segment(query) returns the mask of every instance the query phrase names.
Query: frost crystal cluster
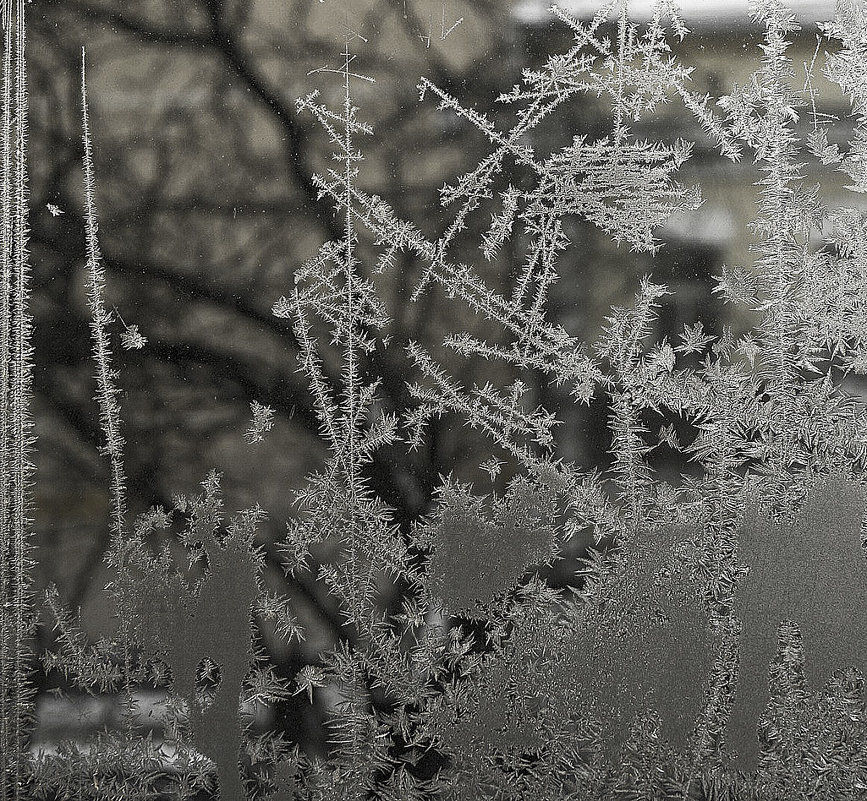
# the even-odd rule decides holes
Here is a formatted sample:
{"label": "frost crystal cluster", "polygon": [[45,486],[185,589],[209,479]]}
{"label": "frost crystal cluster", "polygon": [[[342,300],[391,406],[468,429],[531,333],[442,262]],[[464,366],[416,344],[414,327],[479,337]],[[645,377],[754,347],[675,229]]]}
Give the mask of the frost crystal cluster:
{"label": "frost crystal cluster", "polygon": [[[364,187],[365,147],[374,133],[356,99],[380,90],[355,62],[365,40],[349,34],[340,60],[307,76],[314,86],[289,110],[331,142],[321,173],[307,177],[333,215],[332,235],[306,263],[287,264],[284,294],[269,300],[288,333],[326,456],[294,489],[295,513],[277,544],[262,539],[263,509],[224,512],[220,474],[211,471],[196,493],[130,520],[113,338],[128,350],[148,349],[150,341],[106,306],[85,72],[81,73],[85,280],[103,454],[110,469],[108,594],[119,623],[112,634],[92,642],[57,588],[33,592],[32,457],[39,428],[30,411],[33,356],[28,238],[28,102],[24,0],[4,0],[0,317],[0,801],[35,799],[467,799],[860,799],[867,793],[867,629],[867,564],[863,548],[867,479],[867,312],[867,7],[856,0],[838,0],[835,17],[817,28],[816,57],[802,66],[790,54],[800,23],[781,0],[757,0],[750,13],[759,38],[750,75],[722,97],[696,91],[692,67],[678,56],[690,36],[674,0],[657,0],[649,17],[634,19],[626,0],[603,2],[591,18],[551,8],[552,22],[571,33],[571,45],[546,56],[499,96],[496,113],[465,103],[456,89],[421,76],[418,115],[471,132],[485,149],[476,166],[441,187],[438,234]],[[666,252],[665,229],[698,213],[704,200],[690,167],[697,146],[749,175],[755,203],[746,264],[721,266],[705,299],[722,307],[721,320],[698,316],[664,335],[659,317],[679,291],[654,270]],[[484,459],[441,476],[416,519],[404,520],[376,489],[375,470],[384,453],[427,449],[430,426],[445,420],[487,443]],[[624,277],[630,291],[587,338],[557,312],[560,284],[594,293],[574,250],[589,235],[610,243],[614,256],[641,253],[647,272]],[[119,719],[89,741],[30,748],[36,713],[32,678],[38,669],[63,676],[68,691],[117,699]],[[276,587],[267,561],[280,565],[286,587],[325,586],[340,638],[285,676],[276,670],[261,633],[267,627],[291,646],[308,636],[292,593]],[[440,343],[395,339],[386,288],[405,278],[408,264],[419,279],[405,290],[407,304],[436,293],[453,313]],[[602,465],[573,462],[559,451],[564,408],[605,409],[608,454]],[[312,755],[259,713],[297,696],[326,708],[327,755]],[[256,400],[243,440],[260,449],[281,421],[273,406]],[[691,122],[700,142],[654,135],[653,116],[672,109]],[[832,120],[817,111],[815,86],[822,81],[847,99],[848,118]],[[405,404],[393,409],[381,389],[400,370]],[[55,631],[51,648],[35,654],[33,633],[41,619]],[[678,475],[661,475],[659,454],[680,458]],[[824,191],[843,176],[845,192]]]}

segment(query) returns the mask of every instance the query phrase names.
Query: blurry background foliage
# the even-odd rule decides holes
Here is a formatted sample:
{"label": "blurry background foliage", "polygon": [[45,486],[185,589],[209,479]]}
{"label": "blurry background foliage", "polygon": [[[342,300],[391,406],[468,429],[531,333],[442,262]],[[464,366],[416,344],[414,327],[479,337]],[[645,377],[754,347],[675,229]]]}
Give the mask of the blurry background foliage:
{"label": "blurry background foliage", "polygon": [[[273,302],[293,286],[293,271],[340,231],[332,206],[318,197],[310,175],[328,168],[332,148],[310,115],[298,116],[294,101],[316,87],[332,108],[343,102],[339,78],[318,68],[337,65],[348,35],[356,69],[377,82],[356,82],[353,100],[376,133],[364,142],[358,182],[435,241],[449,221],[439,208],[439,187],[476,165],[487,144],[472,127],[418,99],[417,82],[421,76],[498,121],[497,95],[519,81],[520,71],[569,46],[570,34],[539,3],[492,0],[33,0],[28,7],[31,110],[32,233],[38,445],[37,521],[38,586],[54,582],[68,608],[83,607],[83,623],[93,633],[112,629],[112,610],[105,607],[103,556],[108,543],[106,463],[98,456],[98,413],[93,394],[84,271],[79,80],[81,45],[87,45],[101,243],[108,272],[107,306],[117,310],[117,331],[137,326],[147,345],[118,352],[131,513],[194,491],[211,467],[221,472],[227,510],[259,504],[269,516],[258,530],[271,564],[270,582],[285,583],[274,546],[292,514],[290,492],[325,456],[306,381],[297,371],[290,322],[270,314]],[[569,221],[572,245],[558,260],[562,279],[553,290],[550,315],[573,335],[593,343],[612,304],[628,303],[645,271],[673,292],[663,298],[656,337],[673,336],[698,319],[710,335],[730,324],[737,335],[752,321],[732,317],[711,291],[722,264],[749,263],[747,225],[755,213],[754,170],[722,160],[689,113],[673,103],[643,120],[633,133],[666,142],[679,137],[697,144],[678,178],[687,186],[700,182],[705,202],[697,211],[676,217],[659,233],[663,247],[656,255],[630,253],[587,223]],[[402,444],[376,452],[368,480],[406,530],[428,507],[441,473],[488,488],[491,480],[479,467],[489,446],[457,419],[434,419],[422,449],[410,454]],[[693,33],[680,44],[682,61],[693,66],[693,90],[720,97],[748,76],[762,33],[742,9],[718,19],[698,0],[684,11]],[[413,339],[429,349],[465,384],[498,378],[442,349],[443,332],[481,325],[435,287],[410,304],[419,265],[405,254],[383,291],[392,320],[387,332],[397,345]],[[584,470],[608,466],[608,400],[600,391],[588,406],[579,406],[541,377],[532,388],[537,400],[564,422],[555,428],[556,452]],[[289,677],[343,636],[335,604],[315,581],[315,567],[290,579],[287,589],[308,637],[302,645],[268,642],[280,674]],[[553,114],[534,134],[533,147],[541,154],[566,145],[575,131],[603,137],[612,127],[606,108],[589,95],[567,107],[576,120]],[[385,412],[406,408],[411,364],[394,347],[371,354]],[[277,712],[294,737],[314,752],[323,749],[318,709],[302,693]],[[253,401],[275,409],[274,426],[261,443],[245,443]],[[490,263],[485,278],[509,296],[509,243]],[[649,458],[664,478],[689,470],[674,450],[659,448]],[[815,28],[794,35],[793,63],[810,62],[816,49]],[[821,112],[840,115],[847,107],[839,93],[816,78]],[[487,221],[477,214],[460,238],[476,249]],[[549,579],[556,584],[575,574],[569,558],[556,562]],[[813,4],[806,22],[833,17],[833,3]],[[37,653],[50,645],[52,632],[42,628]],[[580,556],[589,536],[575,539],[573,556]],[[494,482],[500,491],[511,476],[505,470]],[[43,691],[57,680],[39,677]]]}

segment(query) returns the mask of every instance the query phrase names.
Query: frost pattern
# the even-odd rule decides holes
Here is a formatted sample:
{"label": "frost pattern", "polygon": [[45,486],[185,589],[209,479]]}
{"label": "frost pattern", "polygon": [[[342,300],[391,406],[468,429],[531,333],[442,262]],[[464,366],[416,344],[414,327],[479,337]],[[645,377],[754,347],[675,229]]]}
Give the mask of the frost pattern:
{"label": "frost pattern", "polygon": [[[1,800],[30,798],[27,781],[45,798],[152,798],[158,785],[174,797],[310,799],[859,798],[867,782],[864,638],[851,612],[863,608],[867,415],[844,381],[865,371],[865,212],[858,207],[829,208],[806,166],[842,171],[855,194],[867,189],[867,16],[861,4],[840,0],[835,19],[822,27],[826,75],[851,100],[851,137],[839,143],[814,105],[813,70],[802,83],[789,53],[798,22],[779,0],[758,0],[751,13],[763,33],[756,71],[722,98],[697,95],[672,46],[689,35],[672,0],[659,0],[648,22],[633,22],[625,0],[605,2],[589,22],[552,8],[574,41],[500,96],[501,115],[473,108],[429,78],[420,79],[419,97],[476,134],[486,149],[478,164],[441,188],[442,234],[431,238],[362,185],[364,144],[373,134],[354,98],[374,81],[355,67],[360,38],[348,33],[341,61],[307,76],[324,84],[297,101],[294,112],[321,128],[332,147],[332,166],[311,179],[336,218],[332,237],[292,273],[272,312],[289,322],[326,456],[294,492],[296,511],[270,554],[288,578],[324,586],[341,636],[286,679],[274,672],[257,636],[264,622],[285,640],[303,638],[292,597],[269,590],[258,506],[225,517],[217,472],[209,473],[197,494],[128,522],[121,424],[97,225],[93,149],[82,70],[86,268],[97,401],[110,471],[111,595],[119,622],[117,635],[90,642],[54,588],[43,598],[57,641],[41,660],[83,693],[115,693],[124,701],[120,728],[97,735],[87,751],[65,742],[55,755],[27,756],[25,733],[31,717],[25,641],[32,630],[28,546],[30,327],[28,312],[26,125],[23,0],[1,4],[5,35],[3,101],[2,447],[0,457],[2,589]],[[713,291],[747,320],[739,332],[690,319],[676,338],[659,336],[660,313],[672,290],[650,274],[635,278],[633,297],[612,307],[594,341],[583,342],[556,319],[551,296],[579,223],[655,264],[665,223],[700,206],[701,192],[678,179],[694,148],[634,133],[667,103],[680,104],[724,159],[751,159],[758,181],[750,264],[722,266]],[[455,419],[490,445],[477,467],[491,485],[486,493],[454,474],[443,475],[425,514],[407,525],[373,489],[372,464],[388,448],[424,449],[432,421]],[[472,323],[445,333],[441,348],[392,340],[384,286],[407,261],[421,268],[411,299],[438,291]],[[602,471],[557,457],[559,419],[540,398],[546,385],[566,385],[574,404],[606,401],[610,464]],[[245,709],[290,698],[328,701],[328,757],[312,759],[276,732],[256,733]],[[545,143],[544,126],[559,113],[594,98],[607,110],[610,131],[570,130],[566,142]],[[406,408],[384,408],[377,357],[388,348],[406,369]],[[137,736],[141,685],[164,690],[163,743]],[[565,582],[551,578],[576,536],[591,534],[595,545]],[[692,470],[668,484],[653,469],[659,449],[680,452]],[[245,440],[259,443],[274,424],[275,410],[256,401]],[[143,346],[137,327],[123,325],[122,346]],[[172,779],[161,768],[167,742],[177,755]],[[398,583],[396,601],[382,603],[382,586]],[[459,367],[485,364],[480,381]]]}

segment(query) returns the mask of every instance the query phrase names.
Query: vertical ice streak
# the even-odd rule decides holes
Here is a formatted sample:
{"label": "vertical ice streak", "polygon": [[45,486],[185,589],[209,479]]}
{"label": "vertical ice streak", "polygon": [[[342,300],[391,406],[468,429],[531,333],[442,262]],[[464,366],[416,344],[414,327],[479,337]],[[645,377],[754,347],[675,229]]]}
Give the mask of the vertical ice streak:
{"label": "vertical ice streak", "polygon": [[100,407],[101,425],[106,440],[104,449],[109,458],[111,475],[111,527],[113,538],[113,555],[116,560],[122,550],[126,526],[126,481],[123,460],[124,441],[120,429],[120,410],[116,397],[118,393],[111,364],[111,351],[107,327],[111,320],[103,299],[105,278],[98,238],[98,228],[95,199],[95,181],[92,142],[90,132],[86,82],[86,66],[82,52],[81,92],[82,106],[83,163],[84,177],[88,301],[91,317],[92,354],[96,368],[97,388],[96,399]]}
{"label": "vertical ice streak", "polygon": [[[104,298],[105,273],[98,238],[98,228],[95,197],[95,176],[87,94],[85,52],[82,48],[81,77],[82,131],[85,207],[85,243],[87,259],[86,280],[90,322],[92,356],[96,370],[97,392],[95,397],[100,410],[100,423],[105,442],[101,450],[108,456],[110,466],[111,546],[108,562],[121,574],[126,570],[131,543],[128,537],[126,522],[126,479],[123,461],[124,440],[121,431],[121,417],[117,395],[119,391],[115,382],[117,375],[111,364],[110,336],[107,329],[112,317],[105,307]],[[124,715],[128,736],[132,731],[133,698],[131,682],[132,656],[131,649],[130,616],[120,609],[120,642],[123,662]]]}
{"label": "vertical ice streak", "polygon": [[28,228],[27,119],[27,84],[25,62],[25,25],[23,0],[8,0],[1,5],[4,34],[3,80],[2,187],[0,191],[3,221],[0,291],[0,417],[0,501],[3,511],[0,526],[0,598],[2,621],[0,625],[0,669],[2,673],[2,723],[0,727],[0,758],[2,762],[0,780],[0,799],[24,799],[27,755],[26,745],[27,727],[31,714],[31,691],[28,680],[30,654],[27,643],[32,627],[29,584],[29,542],[31,530],[29,489],[33,470],[29,455],[33,441],[30,407],[32,368],[31,320],[28,308],[29,292]]}

